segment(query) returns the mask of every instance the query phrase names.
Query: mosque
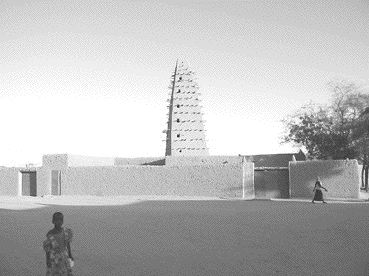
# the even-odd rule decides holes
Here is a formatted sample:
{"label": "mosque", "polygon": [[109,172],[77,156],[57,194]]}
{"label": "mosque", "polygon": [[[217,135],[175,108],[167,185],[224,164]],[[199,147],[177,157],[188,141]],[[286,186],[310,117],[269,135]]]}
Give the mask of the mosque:
{"label": "mosque", "polygon": [[311,198],[315,179],[318,175],[329,191],[328,198],[359,198],[360,186],[360,174],[357,160],[307,160],[301,149],[298,153],[261,155],[215,156],[210,155],[206,143],[206,133],[201,104],[201,97],[194,73],[184,61],[177,61],[171,78],[168,102],[168,117],[165,144],[165,156],[159,157],[125,158],[115,157],[109,158],[84,156],[65,154],[48,154],[43,156],[42,165],[38,167],[0,167],[0,196],[45,196],[78,195],[110,196],[119,195],[149,195],[202,196],[241,199],[304,198]]}

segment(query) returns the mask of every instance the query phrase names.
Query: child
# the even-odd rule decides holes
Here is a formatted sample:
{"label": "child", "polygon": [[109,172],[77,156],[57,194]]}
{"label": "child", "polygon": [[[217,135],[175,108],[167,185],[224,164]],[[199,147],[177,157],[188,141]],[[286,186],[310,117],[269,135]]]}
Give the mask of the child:
{"label": "child", "polygon": [[49,231],[46,236],[48,238],[43,242],[43,247],[46,253],[47,276],[52,276],[56,275],[65,276],[73,276],[71,268],[73,265],[74,260],[71,253],[70,243],[72,239],[73,234],[71,229],[65,228],[62,227],[63,223],[63,214],[59,212],[53,213],[52,223],[54,224],[54,228]]}
{"label": "child", "polygon": [[328,190],[322,186],[320,180],[318,176],[314,187],[313,192],[315,192],[314,197],[312,201],[312,203],[316,203],[313,201],[317,200],[318,201],[322,201],[324,203],[328,203],[324,201],[323,194],[321,190],[322,189],[324,189],[327,193],[328,191]]}

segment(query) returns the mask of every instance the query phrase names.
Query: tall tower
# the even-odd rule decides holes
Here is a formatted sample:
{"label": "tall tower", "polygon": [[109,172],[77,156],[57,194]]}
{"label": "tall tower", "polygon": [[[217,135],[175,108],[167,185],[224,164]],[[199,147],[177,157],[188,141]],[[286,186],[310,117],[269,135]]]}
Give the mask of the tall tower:
{"label": "tall tower", "polygon": [[204,123],[202,115],[199,96],[200,96],[198,84],[196,82],[194,72],[191,71],[186,63],[182,61],[177,61],[174,72],[171,79],[170,92],[168,101],[169,103],[169,113],[166,134],[166,156],[194,156],[209,155],[208,149],[206,146]]}

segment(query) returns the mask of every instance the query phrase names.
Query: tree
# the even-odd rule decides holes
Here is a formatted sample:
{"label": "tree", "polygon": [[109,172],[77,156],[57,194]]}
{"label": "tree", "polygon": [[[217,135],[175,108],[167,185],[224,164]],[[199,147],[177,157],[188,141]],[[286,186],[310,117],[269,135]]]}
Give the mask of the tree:
{"label": "tree", "polygon": [[282,142],[287,143],[289,142],[304,147],[307,151],[307,156],[311,159],[340,159],[353,156],[353,153],[351,149],[348,145],[349,143],[347,135],[338,128],[329,108],[315,105],[310,103],[291,116],[283,120],[287,132],[283,138]]}
{"label": "tree", "polygon": [[352,135],[354,127],[359,127],[357,121],[359,117],[369,105],[369,95],[362,93],[361,88],[351,82],[343,81],[338,82],[331,82],[328,84],[332,94],[331,103],[325,106],[311,103],[302,107],[294,114],[288,117],[283,120],[286,132],[282,139],[282,143],[292,143],[304,147],[308,153],[308,158],[333,159],[358,158],[361,154],[362,144],[359,148],[359,142],[355,143]]}

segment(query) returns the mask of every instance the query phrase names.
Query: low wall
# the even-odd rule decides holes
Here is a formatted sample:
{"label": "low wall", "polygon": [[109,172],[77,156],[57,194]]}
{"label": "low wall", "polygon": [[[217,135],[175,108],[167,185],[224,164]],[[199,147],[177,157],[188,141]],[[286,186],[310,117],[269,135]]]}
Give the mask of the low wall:
{"label": "low wall", "polygon": [[42,167],[38,170],[37,175],[37,195],[39,196],[50,195],[51,193],[51,172],[52,168],[46,167]]}
{"label": "low wall", "polygon": [[240,165],[243,166],[243,194],[242,198],[247,199],[253,199],[255,198],[255,194],[254,175],[254,163],[250,162],[245,162]]}
{"label": "low wall", "polygon": [[91,166],[114,166],[115,160],[115,158],[107,157],[98,157],[88,156],[72,155],[68,155],[67,160],[67,165],[70,167],[77,167],[84,166],[82,167]]}
{"label": "low wall", "polygon": [[83,156],[81,155],[59,154],[46,154],[48,155],[43,155],[42,166],[45,167],[61,170],[67,167],[75,167],[96,166],[113,166],[116,158],[106,157]]}
{"label": "low wall", "polygon": [[328,189],[329,192],[323,195],[327,198],[352,198],[354,199],[359,198],[360,186],[360,177],[358,163],[356,160],[316,160],[312,161],[305,161],[289,162],[290,182],[290,193],[293,198],[313,198],[313,189],[317,176],[319,176],[324,187]]}
{"label": "low wall", "polygon": [[19,179],[18,176],[20,169],[21,168],[0,168],[0,195],[17,196],[18,194],[18,183]]}
{"label": "low wall", "polygon": [[46,154],[48,155],[43,155],[42,162],[42,167],[50,167],[58,169],[62,169],[67,167],[68,165],[68,155],[66,154]]}
{"label": "low wall", "polygon": [[[249,163],[243,167],[248,172],[243,172],[242,164],[236,165],[206,166],[189,166],[185,167],[167,166],[137,166],[115,167],[71,167],[62,172],[62,194],[67,195],[150,195],[207,196],[241,198],[243,190],[242,185],[248,189],[253,188],[253,164]],[[253,197],[253,190],[245,191],[245,196],[249,198]],[[245,177],[244,183],[242,180],[243,174]]]}
{"label": "low wall", "polygon": [[53,170],[64,171],[69,167],[80,167],[103,166],[113,166],[116,158],[103,157],[83,156],[79,155],[59,154],[49,154],[43,156],[42,167],[38,169],[37,174],[37,194],[40,196],[47,195],[51,194],[51,174]]}
{"label": "low wall", "polygon": [[42,167],[39,168],[37,172],[37,194],[38,196],[49,195],[51,194],[51,171],[54,170],[65,171],[68,166],[68,154],[50,154],[46,155],[43,155]]}
{"label": "low wall", "polygon": [[165,161],[164,157],[143,157],[145,158],[139,157],[141,158],[115,158],[114,163],[115,166],[121,166],[136,165],[161,166],[165,165]]}
{"label": "low wall", "polygon": [[297,153],[275,154],[258,155],[218,156],[165,156],[165,164],[168,165],[209,165],[232,164],[237,164],[241,163],[243,158],[244,158],[246,162],[253,162],[255,165],[255,167],[287,167],[289,162],[293,160],[294,155],[296,160],[306,160],[305,156],[301,151]]}
{"label": "low wall", "polygon": [[298,161],[305,161],[306,159],[305,155],[300,151],[301,152],[295,153],[289,153],[275,154],[253,155],[247,155],[245,156],[246,160],[250,162],[254,162],[256,168],[257,167],[288,167],[289,162],[294,160],[292,159],[294,158]]}
{"label": "low wall", "polygon": [[289,173],[288,168],[281,170],[274,169],[268,170],[259,170],[256,168],[254,173],[255,193],[255,198],[258,199],[283,198],[289,198]]}
{"label": "low wall", "polygon": [[232,165],[236,165],[242,163],[242,156],[166,156],[165,159],[165,165],[170,166],[182,166],[205,165],[223,165],[227,164]]}
{"label": "low wall", "polygon": [[[36,178],[38,181],[38,172],[40,168],[39,167],[35,168],[13,167],[4,167],[0,168],[0,196],[6,195],[7,196],[16,196],[21,195],[22,191],[22,177],[21,172],[28,172],[26,171],[36,172]],[[37,195],[39,195],[38,190],[37,188]]]}
{"label": "low wall", "polygon": [[363,175],[362,174],[363,165],[358,165],[359,174],[361,183],[360,186],[362,188],[364,188],[365,184],[363,182],[363,177],[365,180],[365,176]]}

